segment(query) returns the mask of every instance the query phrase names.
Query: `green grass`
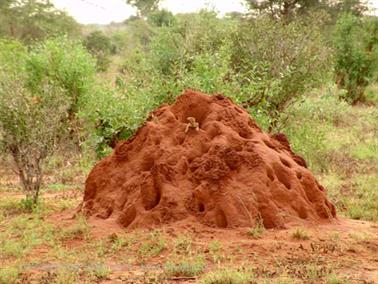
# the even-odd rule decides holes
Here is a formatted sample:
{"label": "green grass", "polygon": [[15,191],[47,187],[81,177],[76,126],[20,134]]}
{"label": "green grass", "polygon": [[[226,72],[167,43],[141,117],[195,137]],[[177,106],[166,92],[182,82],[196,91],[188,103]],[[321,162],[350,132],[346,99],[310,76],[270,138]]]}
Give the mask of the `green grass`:
{"label": "green grass", "polygon": [[101,264],[94,266],[89,272],[91,274],[97,279],[99,280],[103,280],[107,279],[110,274],[111,274],[111,270],[105,265]]}
{"label": "green grass", "polygon": [[358,144],[351,148],[351,157],[360,160],[372,160],[370,161],[378,160],[378,139],[374,140],[373,139],[370,141],[366,141],[362,143]]}
{"label": "green grass", "polygon": [[87,237],[89,233],[90,229],[85,217],[79,214],[76,218],[77,222],[73,225],[69,227],[62,230],[60,238],[63,240],[74,239],[82,239]]}
{"label": "green grass", "polygon": [[203,276],[200,283],[203,284],[240,284],[255,283],[252,281],[256,281],[255,276],[251,272],[243,270],[239,270],[231,269],[225,268],[227,269],[221,269],[214,271],[210,272]]}
{"label": "green grass", "polygon": [[326,284],[348,284],[351,282],[345,277],[334,274],[332,274],[326,277]]}
{"label": "green grass", "polygon": [[0,211],[4,217],[5,218],[6,218],[23,213],[30,213],[31,210],[25,206],[23,201],[15,198],[6,198],[4,199],[0,199]]}
{"label": "green grass", "polygon": [[174,242],[174,251],[176,254],[183,255],[190,255],[192,251],[192,239],[186,236],[179,236]]}
{"label": "green grass", "polygon": [[159,255],[166,247],[166,242],[160,231],[156,230],[149,234],[147,239],[143,241],[139,247],[138,252],[138,254],[142,257],[151,257]]}
{"label": "green grass", "polygon": [[[378,115],[378,109],[376,105],[360,105],[352,107],[337,99],[337,90],[333,88],[320,90],[317,95],[307,97],[301,102],[295,104],[288,109],[289,116],[288,123],[282,131],[286,133],[294,151],[304,157],[313,173],[325,187],[331,200],[336,206],[339,215],[350,218],[378,222],[378,191],[376,186],[378,179],[378,131],[377,127]],[[371,88],[371,90],[376,90],[376,86]]]}
{"label": "green grass", "polygon": [[219,269],[219,270],[211,272],[210,272],[203,277],[200,282],[202,284],[239,284],[256,283],[251,281],[255,280],[255,278],[252,273],[246,271],[242,271],[230,269]]}
{"label": "green grass", "polygon": [[69,268],[63,268],[58,270],[55,274],[53,278],[53,283],[56,284],[73,284],[78,283],[78,272],[76,269],[72,269],[68,267]]}
{"label": "green grass", "polygon": [[196,276],[200,274],[204,271],[205,267],[205,261],[203,257],[201,256],[195,256],[197,257],[192,257],[183,259],[175,260],[168,261],[164,266],[164,271],[167,277],[192,277]]}
{"label": "green grass", "polygon": [[261,238],[264,232],[265,232],[265,228],[261,219],[259,219],[258,222],[256,222],[255,226],[249,229],[248,231],[248,235],[253,238],[256,239],[257,239]]}
{"label": "green grass", "polygon": [[309,234],[307,230],[306,232],[306,230],[302,228],[298,228],[292,233],[291,237],[296,240],[308,240],[310,239],[310,235]]}
{"label": "green grass", "polygon": [[7,284],[14,283],[17,279],[20,273],[21,272],[19,268],[14,266],[8,266],[0,268],[0,284]]}

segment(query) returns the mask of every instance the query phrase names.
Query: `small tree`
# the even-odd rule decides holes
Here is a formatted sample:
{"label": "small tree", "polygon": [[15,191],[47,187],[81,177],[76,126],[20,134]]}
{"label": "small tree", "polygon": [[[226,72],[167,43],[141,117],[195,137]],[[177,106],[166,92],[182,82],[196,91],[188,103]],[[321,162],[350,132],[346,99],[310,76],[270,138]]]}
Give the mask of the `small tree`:
{"label": "small tree", "polygon": [[364,0],[244,0],[251,11],[260,14],[266,14],[275,19],[286,19],[284,20],[292,19],[300,15],[304,15],[316,10],[321,10],[325,11],[333,16],[332,18],[336,18],[343,13],[351,13],[358,16],[362,16],[368,9],[368,2]]}
{"label": "small tree", "polygon": [[238,78],[239,83],[243,86],[251,86],[251,91],[243,95],[240,99],[244,106],[254,112],[258,111],[267,114],[269,118],[269,130],[277,130],[281,121],[281,116],[289,105],[299,98],[308,90],[319,85],[327,76],[327,65],[330,52],[321,33],[320,27],[314,15],[313,19],[307,18],[305,22],[301,17],[288,23],[281,21],[275,21],[266,16],[253,19],[245,22],[234,36],[234,44],[231,57],[231,65]]}
{"label": "small tree", "polygon": [[74,36],[79,36],[80,32],[80,26],[73,18],[63,11],[56,9],[51,0],[0,0],[0,35],[6,37],[18,39],[29,43],[35,40],[40,40],[50,36],[65,33]]}
{"label": "small tree", "polygon": [[106,71],[110,64],[110,56],[114,49],[113,45],[110,38],[106,36],[103,32],[99,31],[93,31],[84,39],[84,44],[88,50],[97,60],[97,69],[100,71]]}
{"label": "small tree", "polygon": [[145,17],[152,12],[157,10],[159,5],[160,0],[126,0],[126,3],[131,5],[138,9],[138,15],[142,17]]}
{"label": "small tree", "polygon": [[34,94],[43,92],[45,82],[60,88],[65,99],[69,105],[65,122],[69,131],[71,139],[79,149],[81,141],[80,132],[81,126],[77,115],[81,105],[84,101],[86,96],[90,92],[93,85],[96,67],[96,63],[94,59],[82,44],[76,41],[68,39],[66,36],[49,39],[40,44],[35,45],[28,54],[28,59],[25,64],[27,71],[26,87]]}
{"label": "small tree", "polygon": [[154,11],[148,15],[148,22],[152,24],[154,26],[161,27],[166,26],[170,26],[176,23],[176,19],[174,15],[169,11],[165,9],[160,10]]}
{"label": "small tree", "polygon": [[[61,78],[66,77],[65,81],[60,80],[57,73],[54,77],[39,66],[49,66],[50,71],[57,67],[50,66],[56,62],[51,55],[53,54],[69,62],[69,54],[72,50],[65,50],[63,43],[61,48],[53,49],[58,45],[51,44],[51,40],[41,45],[34,47],[29,51],[18,42],[0,41],[0,146],[3,151],[11,155],[15,163],[16,170],[27,198],[32,200],[34,204],[37,202],[43,176],[43,163],[56,149],[62,139],[69,130],[69,115],[78,92],[73,90],[77,94],[69,94],[69,85],[68,78],[75,78],[75,74],[61,73]],[[86,72],[85,67],[78,70],[70,69],[74,72]],[[44,63],[38,62],[42,59],[47,59]],[[50,57],[45,55],[50,53]]]}
{"label": "small tree", "polygon": [[373,17],[359,18],[349,14],[344,14],[338,21],[336,27],[334,36],[335,58],[335,70],[336,82],[339,88],[346,90],[343,96],[348,102],[353,104],[364,100],[364,92],[366,87],[372,79],[377,68],[378,50],[378,21]]}

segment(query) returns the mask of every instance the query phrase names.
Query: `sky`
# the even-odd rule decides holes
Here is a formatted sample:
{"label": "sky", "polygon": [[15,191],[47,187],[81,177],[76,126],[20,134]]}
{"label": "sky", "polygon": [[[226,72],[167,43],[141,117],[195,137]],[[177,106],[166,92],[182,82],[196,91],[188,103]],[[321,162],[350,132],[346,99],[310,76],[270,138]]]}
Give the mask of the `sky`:
{"label": "sky", "polygon": [[[52,0],[52,1],[58,9],[64,10],[76,19],[79,23],[86,24],[107,24],[111,22],[120,22],[135,14],[136,10],[131,6],[126,4],[126,0]],[[245,11],[245,6],[242,4],[243,0],[163,0],[160,7],[167,9],[174,13],[190,12],[194,12],[206,7],[212,8],[219,12],[222,15],[228,12],[236,11],[241,12]],[[373,6],[378,8],[378,0],[370,0],[370,2]]]}
{"label": "sky", "polygon": [[[58,9],[64,10],[76,19],[79,23],[86,24],[107,24],[111,22],[120,22],[135,14],[136,10],[131,6],[126,4],[126,0],[52,0],[52,1]],[[159,7],[167,9],[174,13],[187,12],[193,12],[205,7],[213,8],[221,14],[224,14],[231,11],[237,11],[242,12],[246,10],[241,0],[164,0]]]}

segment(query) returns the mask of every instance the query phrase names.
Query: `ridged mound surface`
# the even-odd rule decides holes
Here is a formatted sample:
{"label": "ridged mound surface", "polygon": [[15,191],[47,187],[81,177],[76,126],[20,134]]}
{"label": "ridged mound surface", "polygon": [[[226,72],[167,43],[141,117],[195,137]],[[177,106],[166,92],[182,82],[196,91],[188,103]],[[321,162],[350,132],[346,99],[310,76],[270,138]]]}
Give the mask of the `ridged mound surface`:
{"label": "ridged mound surface", "polygon": [[[302,222],[318,222],[322,220],[330,220],[336,217],[335,207],[327,199],[324,188],[318,183],[302,158],[293,153],[285,136],[281,134],[271,136],[262,132],[246,111],[236,105],[229,99],[220,95],[210,96],[197,92],[185,91],[173,105],[164,105],[155,110],[143,126],[129,140],[118,143],[113,153],[96,164],[87,178],[82,210],[88,216],[92,216],[116,222],[125,227],[142,227],[185,220],[223,228],[228,227],[254,226],[260,219],[267,228],[284,227],[288,224]],[[194,127],[188,127],[188,117],[193,117],[199,124],[199,131]]]}

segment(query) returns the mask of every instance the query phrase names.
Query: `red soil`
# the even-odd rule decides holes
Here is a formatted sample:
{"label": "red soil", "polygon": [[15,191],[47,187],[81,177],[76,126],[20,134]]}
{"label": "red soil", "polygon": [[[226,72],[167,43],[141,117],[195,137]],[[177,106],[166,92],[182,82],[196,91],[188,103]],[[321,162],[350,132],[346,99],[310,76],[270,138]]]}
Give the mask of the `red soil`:
{"label": "red soil", "polygon": [[[283,134],[271,136],[262,132],[246,111],[236,105],[229,99],[220,95],[212,96],[187,90],[173,105],[163,105],[154,111],[147,122],[129,140],[118,143],[113,153],[99,162],[92,170],[87,179],[82,209],[85,214],[115,222],[125,227],[142,227],[184,220],[223,228],[253,226],[260,218],[266,228],[283,227],[295,223],[329,221],[336,217],[335,207],[328,200],[324,189],[316,180],[301,157],[293,153],[286,138]],[[199,130],[190,127],[186,133],[188,117],[194,117],[199,124]]]}

